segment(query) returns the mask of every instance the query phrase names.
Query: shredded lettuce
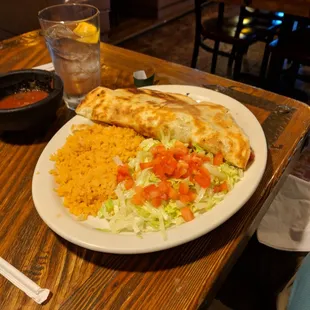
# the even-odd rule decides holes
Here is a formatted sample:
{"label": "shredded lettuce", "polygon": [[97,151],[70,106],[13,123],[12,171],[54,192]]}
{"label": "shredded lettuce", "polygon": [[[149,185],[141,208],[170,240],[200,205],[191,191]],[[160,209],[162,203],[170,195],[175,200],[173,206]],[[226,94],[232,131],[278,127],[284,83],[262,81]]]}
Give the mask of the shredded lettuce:
{"label": "shredded lettuce", "polygon": [[226,174],[220,171],[218,167],[211,164],[207,162],[202,165],[210,172],[211,176],[212,175],[215,177],[219,178],[221,180],[225,180],[226,178]]}
{"label": "shredded lettuce", "polygon": [[[213,155],[204,151],[199,145],[193,144],[193,152],[201,153],[210,158],[210,163],[206,162],[204,166],[210,172],[211,178],[211,187],[207,188],[203,188],[189,178],[183,179],[170,178],[169,181],[174,189],[178,191],[180,182],[187,182],[191,191],[195,191],[196,197],[193,203],[189,204],[185,204],[179,200],[175,201],[164,201],[160,207],[156,208],[147,200],[142,206],[134,205],[131,198],[136,194],[134,189],[125,190],[124,182],[120,182],[115,189],[116,199],[108,199],[102,205],[98,213],[98,217],[107,220],[111,233],[129,232],[133,232],[142,238],[144,232],[160,231],[165,239],[167,238],[166,231],[168,227],[180,225],[185,222],[181,214],[180,209],[185,206],[190,207],[195,216],[210,210],[224,198],[226,194],[225,192],[214,193],[213,187],[218,186],[226,181],[230,191],[243,176],[243,171],[233,166],[226,162],[218,167],[211,164],[213,161]],[[146,139],[140,143],[140,149],[135,158],[131,158],[128,163],[131,172],[134,177],[136,187],[137,186],[145,187],[151,184],[158,184],[161,180],[154,173],[151,168],[141,169],[139,164],[153,161],[153,156],[150,150],[154,146],[160,143],[160,141],[153,139]],[[164,134],[161,131],[161,143],[167,148],[172,148],[177,140],[170,139],[170,134]],[[119,158],[115,158],[116,163],[120,164]]]}
{"label": "shredded lettuce", "polygon": [[216,194],[215,194],[208,197],[204,197],[200,202],[194,204],[193,209],[194,212],[199,211],[197,212],[202,212],[202,213],[211,209],[223,199],[225,195],[221,194],[220,195]]}
{"label": "shredded lettuce", "polygon": [[160,141],[152,139],[153,138],[148,138],[150,139],[146,139],[141,142],[139,146],[143,151],[148,151],[154,146],[160,143]]}
{"label": "shredded lettuce", "polygon": [[144,151],[143,150],[138,152],[136,158],[132,158],[128,163],[129,168],[135,171],[139,171],[140,169],[140,163],[148,162],[152,160],[152,155],[150,152]]}
{"label": "shredded lettuce", "polygon": [[151,168],[150,168],[142,170],[140,173],[139,173],[135,182],[136,185],[139,186],[143,186],[143,187],[147,186],[151,184],[155,184],[159,182],[161,180],[152,172]]}
{"label": "shredded lettuce", "polygon": [[197,144],[193,143],[193,147],[195,151],[195,152],[205,154],[205,150],[202,148]]}
{"label": "shredded lettuce", "polygon": [[171,143],[175,144],[175,140],[171,140],[170,137],[170,131],[169,131],[166,133],[165,134],[163,130],[160,130],[160,140],[163,145],[167,148],[169,148]]}
{"label": "shredded lettuce", "polygon": [[[204,197],[206,192],[206,188],[199,187],[201,188],[198,190],[197,191],[197,198],[196,196],[195,202],[200,202],[203,198]],[[195,186],[199,186],[198,184]]]}
{"label": "shredded lettuce", "polygon": [[173,219],[177,218],[177,217],[181,216],[181,214],[180,210],[177,206],[176,202],[170,201],[164,208],[164,210],[168,216],[172,218]]}
{"label": "shredded lettuce", "polygon": [[232,166],[226,162],[219,166],[220,171],[226,175],[227,177],[227,183],[230,191],[232,189],[235,184],[236,183],[240,181],[240,180],[243,176],[243,170],[239,168]]}
{"label": "shredded lettuce", "polygon": [[110,213],[113,211],[114,211],[114,207],[113,200],[111,199],[109,199],[105,202],[106,210],[109,214]]}

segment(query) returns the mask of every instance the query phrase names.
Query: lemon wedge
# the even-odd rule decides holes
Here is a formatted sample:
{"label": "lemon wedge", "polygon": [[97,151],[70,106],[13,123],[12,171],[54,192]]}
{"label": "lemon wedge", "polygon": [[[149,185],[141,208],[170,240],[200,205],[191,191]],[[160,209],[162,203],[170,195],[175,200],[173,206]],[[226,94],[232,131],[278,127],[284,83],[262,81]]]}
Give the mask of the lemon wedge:
{"label": "lemon wedge", "polygon": [[73,31],[74,33],[80,37],[80,38],[77,39],[77,41],[87,43],[98,43],[99,39],[99,31],[95,25],[86,22],[82,22],[77,25],[77,26]]}

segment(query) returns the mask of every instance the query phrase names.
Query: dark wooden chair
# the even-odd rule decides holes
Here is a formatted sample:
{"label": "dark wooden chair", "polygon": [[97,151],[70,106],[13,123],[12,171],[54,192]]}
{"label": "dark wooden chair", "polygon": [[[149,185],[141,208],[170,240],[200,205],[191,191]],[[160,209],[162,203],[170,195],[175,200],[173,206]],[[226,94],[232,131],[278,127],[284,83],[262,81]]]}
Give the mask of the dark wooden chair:
{"label": "dark wooden chair", "polygon": [[[213,53],[211,68],[211,73],[215,73],[218,54],[229,58],[228,66],[232,66],[234,62],[233,77],[235,80],[239,80],[241,69],[243,56],[247,53],[249,46],[258,41],[262,41],[268,44],[273,40],[275,35],[281,24],[281,17],[277,16],[276,13],[264,12],[244,7],[240,7],[240,14],[229,18],[224,16],[224,11],[225,7],[224,3],[218,3],[218,14],[217,18],[212,18],[202,22],[202,9],[209,4],[210,1],[195,0],[195,13],[196,23],[194,49],[193,53],[191,66],[195,69],[200,47],[207,51]],[[233,45],[230,53],[219,50],[220,41],[221,42]],[[267,55],[264,55],[261,68],[261,72],[265,72],[267,67],[268,59]],[[205,42],[206,38],[214,41],[214,47],[208,46]]]}
{"label": "dark wooden chair", "polygon": [[[268,45],[267,56],[270,60],[267,77],[267,86],[270,90],[277,91],[280,84],[282,74],[286,76],[285,82],[286,92],[292,92],[297,78],[306,82],[310,83],[310,77],[306,75],[300,75],[298,72],[301,65],[306,66],[310,66],[310,29],[307,25],[301,24],[301,26],[294,31],[291,32],[274,40]],[[284,60],[288,60],[289,64],[288,69],[283,69]]]}

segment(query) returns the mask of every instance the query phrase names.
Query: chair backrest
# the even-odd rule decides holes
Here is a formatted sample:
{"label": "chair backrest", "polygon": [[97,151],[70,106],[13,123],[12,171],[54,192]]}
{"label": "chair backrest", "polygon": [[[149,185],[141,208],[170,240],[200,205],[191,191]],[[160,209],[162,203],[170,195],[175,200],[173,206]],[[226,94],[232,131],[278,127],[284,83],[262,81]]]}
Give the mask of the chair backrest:
{"label": "chair backrest", "polygon": [[[203,8],[209,5],[214,4],[214,2],[217,2],[218,4],[218,17],[217,15],[218,23],[220,24],[222,23],[224,19],[225,9],[225,3],[224,1],[220,1],[200,0],[195,0],[195,11],[197,19],[201,21],[202,11]],[[243,17],[247,16],[245,7],[244,6],[240,6],[240,14],[241,18],[245,18]]]}
{"label": "chair backrest", "polygon": [[[206,0],[195,0],[195,11],[196,23],[196,27],[201,28],[201,24],[202,20],[201,21],[202,13],[202,9],[205,7],[214,3],[214,1]],[[218,17],[219,23],[223,20],[224,16],[224,3],[220,2],[218,4]]]}
{"label": "chair backrest", "polygon": [[[207,6],[213,3],[215,1],[195,0],[195,9],[196,27],[196,31],[198,30],[201,34],[202,28],[202,9]],[[237,28],[234,36],[237,38],[239,36],[243,26],[243,20],[246,16],[245,6],[240,6],[239,21],[238,19]],[[217,23],[219,27],[221,26],[224,20],[225,8],[225,3],[222,1],[216,1],[215,2],[218,2]]]}

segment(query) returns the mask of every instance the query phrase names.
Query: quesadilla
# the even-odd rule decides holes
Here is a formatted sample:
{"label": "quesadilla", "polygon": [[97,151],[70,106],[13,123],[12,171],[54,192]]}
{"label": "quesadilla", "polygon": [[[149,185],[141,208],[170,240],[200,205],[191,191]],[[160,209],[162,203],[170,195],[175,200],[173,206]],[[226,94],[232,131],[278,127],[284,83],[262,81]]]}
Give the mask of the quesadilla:
{"label": "quesadilla", "polygon": [[245,169],[249,160],[251,149],[249,140],[243,131],[236,123],[227,108],[220,105],[208,102],[202,102],[198,103],[188,96],[179,94],[162,92],[153,90],[143,89],[119,89],[113,90],[102,87],[98,87],[89,93],[76,109],[76,113],[92,120],[102,122],[113,125],[132,128],[137,132],[144,136],[159,139],[164,135],[170,136],[171,139],[175,139],[185,143],[198,145],[205,150],[214,154],[221,153],[226,161],[240,168]]}

